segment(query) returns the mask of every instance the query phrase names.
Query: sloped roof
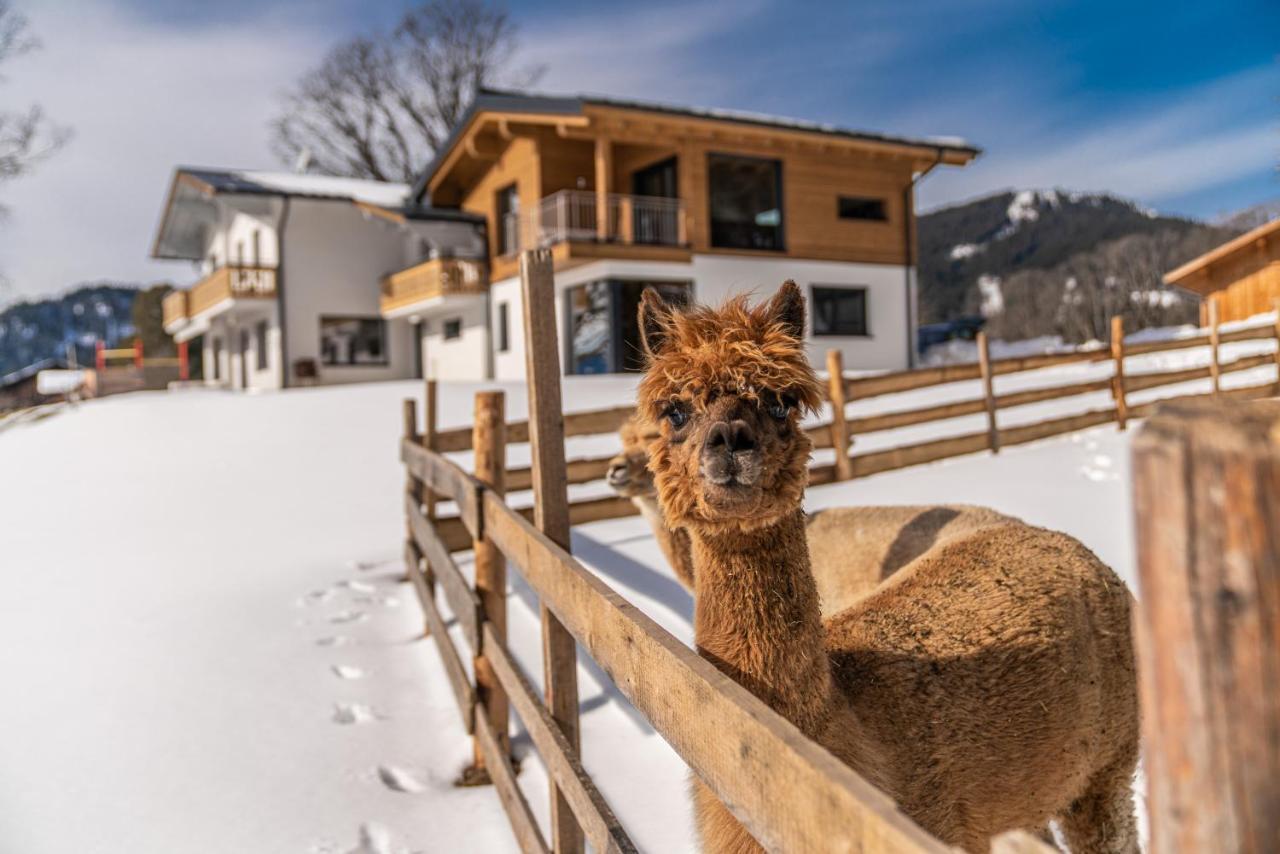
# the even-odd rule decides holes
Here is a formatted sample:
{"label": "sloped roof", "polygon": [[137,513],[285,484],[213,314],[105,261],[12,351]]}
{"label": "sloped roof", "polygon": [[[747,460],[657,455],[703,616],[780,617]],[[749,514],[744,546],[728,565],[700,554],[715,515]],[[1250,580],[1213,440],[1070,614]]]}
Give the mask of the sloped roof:
{"label": "sloped roof", "polygon": [[205,184],[217,193],[282,195],[358,201],[395,209],[402,207],[409,189],[407,184],[319,175],[250,170],[214,169],[194,167],[179,167],[177,171]]}
{"label": "sloped roof", "polygon": [[1171,285],[1179,284],[1189,277],[1212,264],[1251,247],[1255,242],[1280,232],[1280,216],[1225,243],[1165,274],[1164,283]]}
{"label": "sloped roof", "polygon": [[982,150],[957,137],[907,137],[841,127],[836,125],[743,111],[688,107],[646,101],[619,99],[593,95],[550,95],[491,89],[482,89],[412,187],[411,198],[418,199],[474,116],[480,112],[525,113],[540,115],[581,115],[585,106],[603,106],[682,116],[711,119],[733,123],[814,132],[843,138],[963,152],[976,157]]}

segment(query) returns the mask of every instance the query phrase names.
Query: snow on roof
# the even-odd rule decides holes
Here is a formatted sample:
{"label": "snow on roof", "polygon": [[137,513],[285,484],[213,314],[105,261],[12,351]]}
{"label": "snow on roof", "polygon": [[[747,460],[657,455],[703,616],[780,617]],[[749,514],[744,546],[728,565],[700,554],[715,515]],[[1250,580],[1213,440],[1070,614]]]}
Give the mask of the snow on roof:
{"label": "snow on roof", "polygon": [[178,169],[208,184],[216,191],[224,193],[273,194],[282,193],[287,195],[337,199],[347,199],[397,209],[403,207],[409,188],[407,184],[309,174],[248,170],[185,168]]}

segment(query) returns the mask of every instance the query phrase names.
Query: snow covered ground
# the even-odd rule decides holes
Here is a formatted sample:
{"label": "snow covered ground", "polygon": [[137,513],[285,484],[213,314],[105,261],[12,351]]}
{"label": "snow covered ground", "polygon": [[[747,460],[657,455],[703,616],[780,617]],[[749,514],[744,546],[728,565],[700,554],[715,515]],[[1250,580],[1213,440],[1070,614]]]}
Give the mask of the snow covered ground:
{"label": "snow covered ground", "polygon": [[[0,431],[0,550],[4,589],[0,625],[6,691],[0,717],[0,849],[25,852],[432,852],[517,850],[492,789],[456,789],[450,784],[471,754],[434,647],[420,636],[421,617],[409,586],[398,583],[404,475],[396,456],[400,399],[421,394],[417,383],[388,383],[253,396],[219,392],[140,393],[92,402]],[[964,502],[982,504],[1074,534],[1131,582],[1134,577],[1128,479],[1128,434],[1110,427],[810,490],[808,505]],[[684,765],[587,660],[580,674],[584,762],[643,850],[675,852],[692,850]],[[667,569],[642,520],[629,518],[576,527],[572,546],[579,558],[677,636],[691,642],[692,602]],[[540,676],[535,598],[512,571],[510,645],[536,683]],[[567,380],[564,399],[573,410],[597,408],[630,400],[632,379]],[[860,451],[982,429],[980,416],[860,439]],[[859,402],[855,414],[918,406],[975,395],[977,383]],[[997,378],[997,391],[1072,382],[1110,371],[1104,363]],[[469,424],[475,384],[441,386],[442,427]],[[525,738],[516,736],[527,797],[546,819],[546,779]],[[1110,403],[1104,394],[1095,401],[1057,401],[1008,413],[1005,423],[1022,423]],[[570,456],[600,453],[612,438],[570,440]],[[1187,364],[1196,354],[1160,354],[1146,369]],[[523,389],[508,385],[508,417],[523,417]],[[1274,379],[1271,367],[1229,376],[1232,384]],[[1171,394],[1204,389],[1204,382],[1162,391]],[[1253,353],[1270,344],[1231,345]]]}

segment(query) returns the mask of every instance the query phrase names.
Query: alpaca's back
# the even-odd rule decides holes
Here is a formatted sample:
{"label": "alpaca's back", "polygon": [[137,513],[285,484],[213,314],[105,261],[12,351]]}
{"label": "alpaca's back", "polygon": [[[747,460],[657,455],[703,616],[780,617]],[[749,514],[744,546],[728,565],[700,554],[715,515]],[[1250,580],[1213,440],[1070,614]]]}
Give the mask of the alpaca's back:
{"label": "alpaca's back", "polygon": [[858,506],[830,508],[809,515],[806,529],[813,571],[818,588],[824,616],[838,614],[871,592],[883,581],[931,549],[984,527],[1008,522],[1012,519],[987,508],[968,505],[937,505],[933,506]]}
{"label": "alpaca's back", "polygon": [[1015,827],[1034,828],[1066,812],[1105,775],[1127,779],[1136,760],[1138,718],[1133,656],[1129,632],[1130,597],[1122,581],[1077,540],[1007,518],[943,536],[900,569],[873,594],[825,622],[834,675],[854,719],[833,720],[831,749],[855,767],[867,768],[869,757],[856,755],[849,727],[855,727],[881,748],[875,776],[913,816],[951,842],[972,845],[975,827],[979,835]]}

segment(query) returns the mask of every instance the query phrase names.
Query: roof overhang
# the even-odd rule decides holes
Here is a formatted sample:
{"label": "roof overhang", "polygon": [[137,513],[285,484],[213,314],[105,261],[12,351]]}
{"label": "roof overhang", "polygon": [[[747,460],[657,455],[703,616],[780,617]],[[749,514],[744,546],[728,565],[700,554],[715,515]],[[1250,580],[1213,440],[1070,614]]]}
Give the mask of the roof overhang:
{"label": "roof overhang", "polygon": [[1280,235],[1280,218],[1277,218],[1225,243],[1165,274],[1163,280],[1166,284],[1178,286],[1201,294],[1214,289],[1209,283],[1197,279],[1206,279],[1210,267],[1254,248],[1266,249],[1269,241],[1276,239],[1276,235]]}
{"label": "roof overhang", "polygon": [[181,170],[176,170],[171,182],[152,247],[151,257],[156,259],[201,260],[209,233],[218,224],[219,212],[215,198],[216,192],[212,186]]}

